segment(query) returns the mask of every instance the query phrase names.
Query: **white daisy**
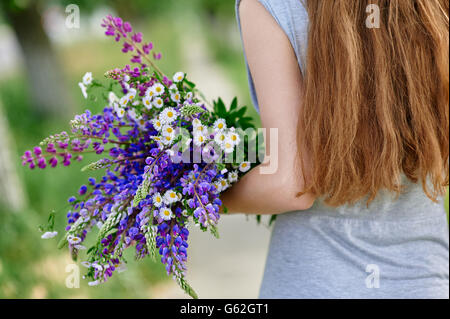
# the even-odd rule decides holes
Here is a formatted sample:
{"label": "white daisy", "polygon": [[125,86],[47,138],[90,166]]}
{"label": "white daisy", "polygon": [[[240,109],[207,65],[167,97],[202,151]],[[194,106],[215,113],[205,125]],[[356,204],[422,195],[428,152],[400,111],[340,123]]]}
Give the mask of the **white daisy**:
{"label": "white daisy", "polygon": [[178,89],[176,85],[174,84],[172,84],[169,88],[169,92],[174,93],[178,93]]}
{"label": "white daisy", "polygon": [[95,281],[88,282],[88,285],[91,286],[95,286],[101,283],[100,282],[99,280],[95,280]]}
{"label": "white daisy", "polygon": [[163,123],[169,124],[176,120],[178,115],[177,111],[173,108],[169,107],[162,111],[160,117]]}
{"label": "white daisy", "polygon": [[196,146],[200,146],[204,144],[206,140],[206,138],[202,133],[198,133],[194,135],[194,143]]}
{"label": "white daisy", "polygon": [[68,242],[73,245],[77,245],[82,242],[81,238],[75,236],[73,237],[68,238]]}
{"label": "white daisy", "polygon": [[217,181],[213,183],[213,185],[217,193],[220,193],[221,191],[221,185],[220,181]]}
{"label": "white daisy", "polygon": [[122,262],[115,266],[115,270],[119,273],[121,273],[127,270],[126,264]]}
{"label": "white daisy", "polygon": [[162,125],[163,125],[161,121],[158,119],[153,119],[152,122],[153,127],[158,131],[160,131],[162,129]]}
{"label": "white daisy", "polygon": [[164,195],[164,199],[166,204],[170,204],[174,203],[178,201],[178,196],[176,192],[172,190],[168,190]]}
{"label": "white daisy", "polygon": [[162,138],[162,142],[164,145],[168,145],[172,144],[173,140],[174,142],[175,136],[176,135],[167,135]]}
{"label": "white daisy", "polygon": [[92,77],[92,73],[91,72],[87,72],[83,77],[82,79],[83,83],[83,84],[87,86],[91,84],[93,79]]}
{"label": "white daisy", "polygon": [[86,86],[81,82],[78,83],[78,84],[81,90],[82,94],[86,100],[87,96],[88,98]]}
{"label": "white daisy", "polygon": [[192,99],[193,97],[193,93],[192,92],[188,92],[185,96],[185,99],[188,100]]}
{"label": "white daisy", "polygon": [[126,112],[125,109],[121,108],[117,108],[116,111],[117,115],[119,118],[123,118]]}
{"label": "white daisy", "polygon": [[82,245],[76,245],[73,247],[79,250],[86,250],[86,247]]}
{"label": "white daisy", "polygon": [[119,100],[115,93],[111,91],[112,92],[109,92],[108,96],[108,100],[110,104],[116,103],[120,101]]}
{"label": "white daisy", "polygon": [[171,100],[175,102],[179,103],[181,99],[181,97],[180,93],[176,92],[177,93],[172,93],[171,96]]}
{"label": "white daisy", "polygon": [[230,172],[228,176],[228,181],[231,183],[237,182],[238,178],[238,174],[237,171],[232,171],[234,172]]}
{"label": "white daisy", "polygon": [[206,136],[208,133],[207,127],[204,125],[200,123],[199,125],[195,125],[193,128],[193,132],[194,136],[196,134],[201,134]]}
{"label": "white daisy", "polygon": [[214,129],[217,131],[224,131],[222,130],[226,129],[226,123],[224,119],[219,119],[215,121],[214,125]]}
{"label": "white daisy", "polygon": [[185,75],[183,72],[177,72],[173,77],[173,81],[177,83],[181,82],[184,79]]}
{"label": "white daisy", "polygon": [[146,108],[150,110],[152,108],[152,104],[151,97],[145,96],[142,100],[143,104],[145,107]]}
{"label": "white daisy", "polygon": [[157,108],[159,108],[163,107],[164,103],[163,99],[159,97],[157,98],[153,101],[153,105]]}
{"label": "white daisy", "polygon": [[145,95],[145,96],[151,99],[155,96],[155,92],[154,87],[150,87],[146,90]]}
{"label": "white daisy", "polygon": [[221,146],[222,150],[224,150],[225,153],[232,153],[234,150],[234,144],[232,140],[231,139],[227,137],[224,141]]}
{"label": "white daisy", "polygon": [[197,118],[196,118],[192,120],[192,124],[195,129],[196,127],[202,125],[201,121]]}
{"label": "white daisy", "polygon": [[162,128],[162,134],[163,136],[167,136],[175,134],[175,131],[173,127],[169,125],[164,125]]}
{"label": "white daisy", "polygon": [[239,134],[234,131],[230,131],[227,135],[228,138],[232,141],[234,145],[238,145],[240,142],[241,141],[240,138]]}
{"label": "white daisy", "polygon": [[239,166],[239,170],[244,173],[248,171],[251,167],[250,162],[242,162]]}
{"label": "white daisy", "polygon": [[119,101],[119,104],[123,107],[125,107],[128,103],[129,102],[128,95],[124,95],[126,96],[121,97]]}
{"label": "white daisy", "polygon": [[165,207],[161,209],[160,210],[159,214],[162,219],[167,221],[171,219],[173,215],[171,209],[169,208]]}
{"label": "white daisy", "polygon": [[81,265],[87,268],[90,268],[91,267],[91,263],[87,261],[84,261],[80,262]]}
{"label": "white daisy", "polygon": [[226,134],[223,132],[217,132],[214,137],[214,140],[218,145],[222,147],[223,144],[226,138]]}
{"label": "white daisy", "polygon": [[128,112],[129,117],[134,120],[137,120],[137,115],[134,109],[130,109]]}
{"label": "white daisy", "polygon": [[130,89],[127,95],[128,97],[128,101],[133,101],[135,99],[137,91],[135,90],[137,89],[132,88],[134,89]]}
{"label": "white daisy", "polygon": [[146,128],[146,120],[144,118],[140,117],[137,121],[138,124],[140,128],[141,129],[145,130]]}
{"label": "white daisy", "polygon": [[54,238],[58,233],[57,231],[54,231],[50,232],[46,232],[40,237],[43,239],[47,239]]}
{"label": "white daisy", "polygon": [[159,149],[161,150],[165,147],[163,147],[162,138],[158,136],[155,136],[151,138],[155,141],[156,141]]}
{"label": "white daisy", "polygon": [[187,215],[188,217],[188,212],[185,208],[182,212],[182,215],[186,217]]}
{"label": "white daisy", "polygon": [[156,83],[153,87],[153,92],[154,90],[155,95],[159,96],[163,94],[165,90],[164,86],[160,83]]}
{"label": "white daisy", "polygon": [[158,208],[162,206],[163,202],[163,199],[159,192],[158,192],[154,194],[152,198],[153,205]]}
{"label": "white daisy", "polygon": [[229,186],[229,185],[228,181],[222,178],[220,180],[219,178],[220,189],[221,192],[226,190]]}

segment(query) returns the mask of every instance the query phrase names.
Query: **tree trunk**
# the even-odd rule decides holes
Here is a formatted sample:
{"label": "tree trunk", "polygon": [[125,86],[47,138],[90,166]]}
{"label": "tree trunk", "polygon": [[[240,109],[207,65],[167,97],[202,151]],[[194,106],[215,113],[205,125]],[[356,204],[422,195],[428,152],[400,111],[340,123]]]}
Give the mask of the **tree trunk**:
{"label": "tree trunk", "polygon": [[16,153],[13,147],[14,143],[12,142],[6,117],[3,113],[2,105],[0,100],[0,146],[1,144],[0,153],[0,204],[6,206],[13,211],[19,211],[26,207],[27,201],[23,189],[21,181],[17,175],[16,166],[16,162],[20,159],[16,158]]}
{"label": "tree trunk", "polygon": [[42,25],[42,19],[38,9],[38,1],[31,1],[26,8],[14,8],[7,4],[2,7],[7,20],[13,29],[15,33],[23,53],[25,64],[32,106],[37,112],[43,115],[56,114],[66,114],[71,105],[68,99],[69,95],[67,91],[58,61],[49,39]]}

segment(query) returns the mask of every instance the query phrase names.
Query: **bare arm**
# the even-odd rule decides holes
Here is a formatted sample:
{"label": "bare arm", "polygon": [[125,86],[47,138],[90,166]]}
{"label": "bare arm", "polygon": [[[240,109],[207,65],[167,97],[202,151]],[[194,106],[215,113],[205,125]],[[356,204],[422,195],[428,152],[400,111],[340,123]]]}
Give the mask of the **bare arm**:
{"label": "bare arm", "polygon": [[263,165],[277,166],[277,170],[272,174],[261,174],[261,165],[252,170],[230,189],[220,197],[231,213],[264,214],[277,214],[291,211],[308,209],[314,203],[314,198],[310,193],[296,198],[296,194],[303,189],[303,180],[298,158],[296,137],[298,117],[302,106],[302,77],[294,51],[286,35],[273,18],[257,0],[242,0],[240,7],[241,24],[244,46],[252,76],[254,81],[259,103],[262,124],[268,133],[270,128],[278,128],[278,145],[269,145],[270,138],[269,133],[265,141],[267,150],[277,148],[279,154],[275,158],[271,156],[270,162]]}

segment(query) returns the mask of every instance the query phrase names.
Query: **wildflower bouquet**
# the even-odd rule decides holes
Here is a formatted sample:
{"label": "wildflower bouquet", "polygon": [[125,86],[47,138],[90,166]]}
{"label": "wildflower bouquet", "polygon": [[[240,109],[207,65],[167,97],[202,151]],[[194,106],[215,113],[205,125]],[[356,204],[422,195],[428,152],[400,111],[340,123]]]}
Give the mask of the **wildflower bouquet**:
{"label": "wildflower bouquet", "polygon": [[[96,89],[103,94],[106,106],[101,114],[93,114],[88,110],[71,120],[71,133],[64,132],[48,137],[37,147],[23,155],[23,164],[32,169],[37,166],[42,169],[59,165],[69,166],[73,160],[81,160],[84,153],[90,152],[103,156],[99,160],[84,167],[84,171],[104,169],[106,174],[99,180],[89,177],[89,182],[79,188],[77,196],[69,198],[71,208],[68,212],[66,231],[58,246],[68,246],[73,258],[77,257],[89,232],[98,228],[95,244],[86,251],[86,260],[81,263],[88,268],[86,277],[91,279],[89,286],[104,282],[115,273],[124,269],[123,251],[133,246],[139,259],[149,256],[155,259],[158,254],[167,271],[190,296],[197,298],[196,293],[185,281],[189,231],[187,224],[191,221],[204,231],[209,230],[213,235],[218,236],[217,228],[221,203],[219,195],[251,168],[245,153],[242,131],[251,127],[250,118],[245,117],[245,109],[238,108],[237,99],[233,101],[228,111],[220,99],[214,103],[213,110],[209,110],[194,83],[188,81],[184,73],[178,72],[168,79],[156,65],[162,54],[153,53],[153,43],[143,43],[142,34],[133,32],[131,25],[117,17],[107,16],[102,25],[106,30],[105,34],[122,43],[122,52],[132,52],[131,62],[137,66],[106,71],[107,85],[94,79],[91,73],[86,73],[79,85],[86,99]],[[58,235],[54,228],[54,216],[50,216],[48,225],[42,228],[44,239]],[[244,150],[237,158],[240,148]]]}

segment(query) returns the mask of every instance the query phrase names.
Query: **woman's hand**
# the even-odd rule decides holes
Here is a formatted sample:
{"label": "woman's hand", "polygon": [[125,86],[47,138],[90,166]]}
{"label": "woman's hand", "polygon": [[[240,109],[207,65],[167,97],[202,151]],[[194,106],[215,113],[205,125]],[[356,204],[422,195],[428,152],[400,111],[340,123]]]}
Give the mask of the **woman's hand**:
{"label": "woman's hand", "polygon": [[298,180],[293,177],[293,174],[290,175],[282,173],[269,175],[264,175],[260,173],[260,165],[251,171],[238,182],[225,192],[220,197],[228,213],[263,214],[278,214],[292,211],[305,210],[309,209],[313,205],[315,198],[310,194],[306,194],[299,197],[296,196],[296,189],[298,189]]}
{"label": "woman's hand", "polygon": [[[314,198],[310,193],[297,197],[298,193],[304,189],[303,179],[304,173],[301,169],[300,160],[297,149],[297,136],[299,132],[297,126],[299,114],[302,108],[302,77],[296,56],[289,40],[284,32],[265,8],[256,0],[243,0],[239,9],[244,47],[257,94],[262,124],[268,130],[265,141],[266,149],[271,151],[269,162],[255,168],[246,175],[235,185],[220,197],[231,213],[236,212],[251,214],[275,214],[291,211],[308,209],[314,202]],[[268,166],[277,168],[269,174],[263,174],[263,170]],[[307,153],[303,157],[308,164]],[[305,165],[306,170],[310,165]],[[272,133],[270,128],[275,129]]]}

